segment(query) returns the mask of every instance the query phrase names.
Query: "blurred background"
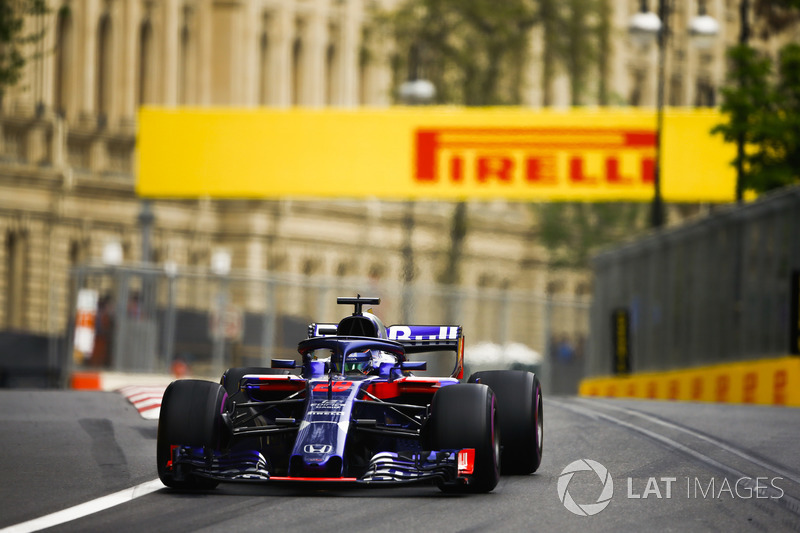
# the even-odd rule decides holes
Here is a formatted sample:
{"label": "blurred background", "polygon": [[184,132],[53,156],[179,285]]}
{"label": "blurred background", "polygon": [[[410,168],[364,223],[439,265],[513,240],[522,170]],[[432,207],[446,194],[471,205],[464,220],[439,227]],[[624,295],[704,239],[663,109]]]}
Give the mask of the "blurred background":
{"label": "blurred background", "polygon": [[[583,376],[612,372],[611,312],[623,306],[635,331],[631,345],[642,358],[629,360],[626,371],[661,369],[787,354],[790,335],[790,274],[800,267],[798,180],[800,133],[771,118],[800,116],[797,51],[800,29],[798,2],[755,0],[224,0],[6,0],[0,7],[0,386],[65,386],[73,369],[211,375],[229,366],[266,365],[271,357],[291,357],[309,322],[335,322],[348,310],[335,306],[335,296],[379,296],[383,303],[374,311],[388,323],[462,324],[465,328],[468,366],[535,368],[551,393],[573,394]],[[515,202],[262,199],[144,199],[136,196],[137,114],[140,106],[360,108],[433,105],[571,108],[575,106],[647,107],[656,115],[664,106],[711,107],[726,113],[718,134],[737,146],[737,186],[729,206],[704,203]],[[746,191],[762,193],[782,189],[751,204],[743,204]],[[746,322],[756,334],[730,339]],[[611,249],[644,234],[645,240]]]}

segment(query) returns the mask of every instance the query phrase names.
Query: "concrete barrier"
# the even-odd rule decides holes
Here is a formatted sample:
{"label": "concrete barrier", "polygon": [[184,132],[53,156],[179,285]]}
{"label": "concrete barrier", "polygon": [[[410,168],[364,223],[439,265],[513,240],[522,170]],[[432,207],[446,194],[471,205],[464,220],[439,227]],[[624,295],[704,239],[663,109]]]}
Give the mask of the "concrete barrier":
{"label": "concrete barrier", "polygon": [[130,386],[161,386],[165,387],[175,380],[181,378],[202,379],[212,381],[218,381],[220,377],[185,375],[179,376],[168,374],[138,373],[95,371],[74,371],[70,377],[70,388],[80,390],[94,390],[113,391]]}

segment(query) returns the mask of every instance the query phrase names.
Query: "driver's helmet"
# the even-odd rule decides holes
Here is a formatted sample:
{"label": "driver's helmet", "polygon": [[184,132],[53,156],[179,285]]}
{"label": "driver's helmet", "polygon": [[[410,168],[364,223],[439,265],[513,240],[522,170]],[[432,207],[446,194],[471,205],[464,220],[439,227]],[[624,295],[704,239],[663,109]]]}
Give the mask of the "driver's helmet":
{"label": "driver's helmet", "polygon": [[[377,350],[367,350],[360,352],[352,352],[345,358],[344,365],[344,374],[368,374],[378,367],[374,363],[375,356],[379,353]],[[333,363],[333,369],[337,372],[341,371],[341,369],[338,360]]]}
{"label": "driver's helmet", "polygon": [[345,363],[345,374],[356,373],[369,374],[373,367],[372,361],[363,362]]}

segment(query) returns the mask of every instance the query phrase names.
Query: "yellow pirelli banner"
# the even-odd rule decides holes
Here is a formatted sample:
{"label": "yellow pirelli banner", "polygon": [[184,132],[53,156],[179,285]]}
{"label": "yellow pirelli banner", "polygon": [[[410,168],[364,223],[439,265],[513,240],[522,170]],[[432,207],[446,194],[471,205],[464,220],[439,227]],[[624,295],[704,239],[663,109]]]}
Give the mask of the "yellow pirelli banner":
{"label": "yellow pirelli banner", "polygon": [[768,405],[779,405],[800,407],[800,357],[791,356],[780,358],[721,364],[704,367],[660,372],[633,374],[628,376],[587,378],[582,381],[579,388],[579,395],[593,396],[732,403],[750,403]]}
{"label": "yellow pirelli banner", "polygon": [[[330,197],[449,200],[501,198],[524,201],[647,201],[652,198],[656,158],[656,119],[653,110],[534,110],[518,108],[465,109],[461,108],[403,108],[344,110],[276,109],[145,108],[140,113],[137,192],[144,197],[192,198],[206,196],[224,198]],[[664,121],[661,182],[664,199],[670,202],[730,202],[735,196],[735,173],[730,164],[735,150],[709,131],[724,119],[717,111],[667,110]]]}

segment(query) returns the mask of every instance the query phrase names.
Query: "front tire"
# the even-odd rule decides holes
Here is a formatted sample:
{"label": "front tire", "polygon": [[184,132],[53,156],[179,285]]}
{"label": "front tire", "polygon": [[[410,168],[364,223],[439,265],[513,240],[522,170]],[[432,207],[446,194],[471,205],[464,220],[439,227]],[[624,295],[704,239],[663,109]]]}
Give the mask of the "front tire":
{"label": "front tire", "polygon": [[500,436],[496,396],[488,386],[477,384],[457,384],[444,387],[433,396],[430,429],[430,437],[435,450],[475,448],[474,470],[467,485],[443,485],[441,489],[468,492],[488,492],[494,489],[500,479]]}
{"label": "front tire", "polygon": [[171,383],[166,390],[163,397],[160,412],[157,437],[157,468],[160,480],[168,487],[189,490],[201,490],[212,489],[218,485],[218,481],[198,476],[193,476],[191,472],[181,472],[179,475],[171,465],[172,455],[172,446],[183,446],[202,447],[209,451],[219,449],[222,439],[223,425],[222,414],[226,407],[228,395],[223,387],[216,383],[199,380],[179,380]]}
{"label": "front tire", "polygon": [[469,383],[481,383],[487,385],[496,393],[500,414],[500,430],[503,437],[502,463],[504,474],[530,474],[536,471],[541,463],[543,447],[543,410],[541,386],[538,379],[533,373],[519,370],[493,370],[474,373],[469,379]]}

